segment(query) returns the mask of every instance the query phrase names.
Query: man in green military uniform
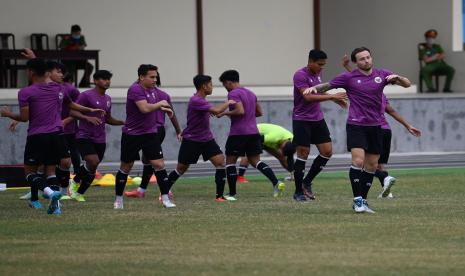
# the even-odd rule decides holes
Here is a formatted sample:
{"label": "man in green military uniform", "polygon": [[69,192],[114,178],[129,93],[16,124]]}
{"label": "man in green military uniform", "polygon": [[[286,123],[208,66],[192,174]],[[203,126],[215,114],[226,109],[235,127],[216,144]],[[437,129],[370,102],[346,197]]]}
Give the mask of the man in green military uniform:
{"label": "man in green military uniform", "polygon": [[446,75],[446,82],[444,87],[443,92],[452,92],[450,87],[456,69],[445,63],[444,59],[445,57],[444,51],[440,45],[434,43],[438,33],[436,30],[432,29],[425,32],[425,37],[426,43],[422,43],[419,47],[419,51],[420,59],[424,61],[425,65],[421,69],[420,73],[422,78],[425,82],[429,92],[436,92],[439,87],[435,89],[432,83],[432,75]]}
{"label": "man in green military uniform", "polygon": [[[292,173],[294,169],[294,159],[295,147],[292,143],[293,135],[290,131],[278,125],[266,123],[256,124],[262,139],[263,149],[271,155],[278,159],[281,164],[283,168]],[[249,163],[246,157],[242,157],[240,162],[238,178],[238,182],[242,183],[249,182],[245,179],[244,175],[247,169]]]}

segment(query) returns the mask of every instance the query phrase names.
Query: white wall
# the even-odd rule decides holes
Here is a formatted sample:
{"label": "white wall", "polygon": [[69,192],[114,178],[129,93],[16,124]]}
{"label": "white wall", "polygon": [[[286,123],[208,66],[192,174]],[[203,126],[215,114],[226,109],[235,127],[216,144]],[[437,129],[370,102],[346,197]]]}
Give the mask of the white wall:
{"label": "white wall", "polygon": [[100,49],[100,68],[109,70],[114,73],[113,86],[127,86],[137,78],[137,66],[143,63],[151,63],[160,67],[162,81],[164,85],[191,85],[193,75],[197,72],[196,41],[195,1],[177,0],[137,0],[131,1],[121,0],[1,0],[0,11],[0,32],[10,32],[15,34],[18,47],[29,46],[29,33],[41,32],[49,34],[51,47],[55,47],[54,38],[56,33],[69,33],[71,24],[79,24],[83,30],[89,49]]}
{"label": "white wall", "polygon": [[314,34],[313,27],[313,0],[292,0],[288,1],[272,0],[238,0],[234,1],[228,0],[204,0],[204,38],[205,60],[205,72],[212,75],[218,83],[217,79],[224,70],[231,69],[237,69],[240,73],[242,83],[248,85],[287,85],[292,84],[292,77],[297,68],[306,65],[309,50],[313,48],[314,43],[313,38]]}

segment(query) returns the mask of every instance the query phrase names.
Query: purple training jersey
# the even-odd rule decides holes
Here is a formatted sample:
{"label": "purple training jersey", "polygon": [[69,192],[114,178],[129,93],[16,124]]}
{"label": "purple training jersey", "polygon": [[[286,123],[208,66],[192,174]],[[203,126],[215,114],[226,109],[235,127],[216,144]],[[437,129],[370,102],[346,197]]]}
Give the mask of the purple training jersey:
{"label": "purple training jersey", "polygon": [[294,89],[294,104],[293,115],[292,119],[302,121],[321,121],[324,117],[320,107],[320,102],[310,102],[305,99],[300,91],[302,89],[306,89],[321,83],[321,74],[315,75],[309,72],[307,68],[305,67],[296,72],[293,77]]}
{"label": "purple training jersey", "polygon": [[[166,100],[171,106],[171,99],[168,93],[165,92],[157,88],[154,88],[156,92],[157,101]],[[155,111],[157,115],[157,123],[156,121],[157,127],[164,126],[165,124],[165,119],[166,113],[161,110],[156,110],[158,111]]]}
{"label": "purple training jersey", "polygon": [[[231,116],[231,124],[229,136],[238,135],[246,135],[257,134],[259,133],[258,129],[256,125],[256,114],[257,98],[255,94],[251,91],[243,87],[240,87],[233,90],[228,93],[228,100],[233,100],[237,103],[242,103],[244,110],[244,114],[239,116]],[[230,106],[230,110],[233,110],[232,106]]]}
{"label": "purple training jersey", "polygon": [[350,72],[342,73],[328,83],[334,88],[344,88],[346,91],[350,101],[349,112],[347,123],[352,125],[369,126],[378,126],[382,125],[384,111],[382,107],[382,101],[383,89],[388,84],[385,78],[393,73],[387,70],[374,68],[371,74],[367,76],[362,73],[357,69]]}
{"label": "purple training jersey", "polygon": [[[78,89],[73,85],[69,83],[63,83],[62,85],[64,89],[64,92],[67,94],[71,101],[76,102],[78,98],[80,93]],[[64,125],[63,132],[65,134],[72,134],[76,133],[77,129],[77,120],[73,120],[73,121],[65,126]],[[69,108],[65,103],[62,107],[61,115],[61,119],[64,119],[70,116],[70,110]]]}
{"label": "purple training jersey", "polygon": [[95,143],[106,143],[106,137],[105,126],[106,120],[111,113],[111,97],[106,94],[101,95],[96,89],[90,89],[80,94],[77,103],[83,106],[91,108],[100,109],[104,110],[107,114],[106,116],[98,112],[87,113],[84,115],[88,116],[101,118],[102,124],[98,125],[94,125],[84,120],[80,121],[78,129],[76,136],[77,139],[88,139]]}
{"label": "purple training jersey", "polygon": [[204,98],[196,94],[191,97],[188,104],[187,117],[187,126],[182,133],[182,137],[186,139],[198,142],[205,142],[209,141],[213,139],[213,135],[210,129],[210,114],[208,110],[213,106]]}
{"label": "purple training jersey", "polygon": [[383,122],[381,126],[382,129],[391,129],[389,123],[387,121],[385,114],[385,110],[387,106],[388,104],[389,106],[389,101],[385,95],[384,96],[384,92],[382,97],[383,101],[382,103],[383,115]]}
{"label": "purple training jersey", "polygon": [[64,130],[61,118],[61,111],[63,102],[68,104],[70,100],[64,91],[61,85],[54,82],[34,84],[21,89],[18,93],[19,108],[29,107],[29,117],[28,136],[39,134],[43,134],[56,132]]}
{"label": "purple training jersey", "polygon": [[125,133],[129,135],[139,135],[157,132],[157,113],[156,111],[144,114],[139,109],[135,103],[139,101],[146,100],[150,104],[154,104],[158,102],[156,95],[156,92],[154,88],[146,89],[139,84],[140,83],[135,82],[129,87],[127,95],[126,110],[126,117],[125,124],[122,130],[124,134]]}

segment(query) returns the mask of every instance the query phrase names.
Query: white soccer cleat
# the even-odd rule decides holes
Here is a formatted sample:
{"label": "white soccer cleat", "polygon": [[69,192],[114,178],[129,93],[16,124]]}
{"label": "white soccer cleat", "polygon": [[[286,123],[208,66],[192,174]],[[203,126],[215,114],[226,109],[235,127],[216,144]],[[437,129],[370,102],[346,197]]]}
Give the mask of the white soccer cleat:
{"label": "white soccer cleat", "polygon": [[162,204],[164,208],[174,208],[177,206],[169,200],[165,200],[167,201],[163,201]]}
{"label": "white soccer cleat", "polygon": [[123,206],[123,201],[121,200],[115,200],[114,205],[114,209],[117,210],[125,208]]}
{"label": "white soccer cleat", "polygon": [[368,213],[377,213],[371,209],[368,204],[367,200],[363,199],[365,200],[362,200],[362,204],[365,209],[365,212]]}
{"label": "white soccer cleat", "polygon": [[237,201],[237,198],[234,196],[229,195],[225,195],[224,198],[228,201]]}
{"label": "white soccer cleat", "polygon": [[388,176],[384,179],[383,184],[383,190],[381,194],[381,197],[384,198],[388,197],[389,194],[392,186],[395,184],[396,180],[395,178],[391,176]]}
{"label": "white soccer cleat", "polygon": [[362,200],[362,197],[356,197],[358,198],[354,198],[352,209],[357,213],[364,213],[366,210]]}

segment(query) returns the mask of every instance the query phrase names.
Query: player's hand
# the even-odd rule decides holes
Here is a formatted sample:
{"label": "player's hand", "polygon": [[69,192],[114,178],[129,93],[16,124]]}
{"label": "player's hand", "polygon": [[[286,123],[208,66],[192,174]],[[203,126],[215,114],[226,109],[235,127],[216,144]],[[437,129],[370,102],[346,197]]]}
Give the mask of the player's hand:
{"label": "player's hand", "polygon": [[399,80],[400,80],[400,76],[395,74],[392,74],[390,75],[385,78],[388,83],[394,83]]}
{"label": "player's hand", "polygon": [[10,107],[4,106],[0,108],[0,113],[2,117],[10,117],[12,114],[11,110],[8,108]]}
{"label": "player's hand", "polygon": [[318,93],[317,89],[315,87],[312,87],[305,89],[303,93],[303,95],[314,94]]}
{"label": "player's hand", "polygon": [[16,128],[19,123],[19,122],[14,120],[12,121],[11,121],[8,128],[11,132],[15,132],[16,130]]}
{"label": "player's hand", "polygon": [[181,142],[182,142],[183,136],[182,138],[182,133],[178,133],[176,136],[178,141]]}
{"label": "player's hand", "polygon": [[92,117],[88,116],[87,118],[86,116],[86,121],[96,126],[100,125],[101,123],[102,125],[102,121],[101,119],[96,117]]}
{"label": "player's hand", "polygon": [[29,48],[24,48],[22,53],[21,51],[21,55],[28,59],[32,59],[36,58],[36,56],[34,52]]}
{"label": "player's hand", "polygon": [[409,126],[407,130],[413,135],[416,137],[420,137],[421,135],[421,130],[418,129],[412,126]]}
{"label": "player's hand", "polygon": [[347,100],[348,98],[346,92],[337,92],[339,93],[331,94],[331,99],[334,101]]}
{"label": "player's hand", "polygon": [[345,109],[349,108],[348,107],[348,102],[345,100],[332,100],[337,104],[342,108]]}
{"label": "player's hand", "polygon": [[106,111],[102,109],[98,109],[90,108],[91,112],[96,112],[100,113],[101,116],[105,116],[106,115]]}
{"label": "player's hand", "polygon": [[219,113],[215,116],[218,118],[220,118],[224,116],[226,114],[223,112]]}
{"label": "player's hand", "polygon": [[348,66],[350,61],[348,56],[349,55],[345,54],[342,59],[342,65],[343,67],[347,67]]}
{"label": "player's hand", "polygon": [[172,109],[171,108],[162,106],[161,109],[161,111],[165,112],[168,116],[170,118],[172,118],[174,115],[174,113]]}
{"label": "player's hand", "polygon": [[161,107],[170,108],[171,110],[171,106],[166,100],[162,100],[157,103],[161,105]]}
{"label": "player's hand", "polygon": [[228,105],[233,105],[237,103],[237,102],[233,100],[229,100],[227,101]]}

